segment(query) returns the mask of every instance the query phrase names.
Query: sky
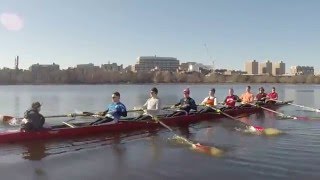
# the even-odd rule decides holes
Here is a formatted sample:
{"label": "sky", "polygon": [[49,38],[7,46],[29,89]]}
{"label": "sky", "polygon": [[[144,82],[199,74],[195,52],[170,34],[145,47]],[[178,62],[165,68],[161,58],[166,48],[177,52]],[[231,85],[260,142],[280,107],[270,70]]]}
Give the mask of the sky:
{"label": "sky", "polygon": [[214,62],[215,68],[237,69],[244,70],[245,61],[254,59],[261,62],[268,60],[275,61],[285,61],[287,70],[292,65],[313,65],[317,71],[320,67],[319,61],[320,57],[320,1],[316,0],[220,0],[0,0],[0,67],[14,68],[14,57],[20,55],[20,67],[25,69],[34,63],[47,64],[57,63],[64,69],[78,64],[91,63],[98,65],[113,62],[127,66],[136,63],[138,56],[155,56],[177,57],[181,62],[194,61],[210,65]]}

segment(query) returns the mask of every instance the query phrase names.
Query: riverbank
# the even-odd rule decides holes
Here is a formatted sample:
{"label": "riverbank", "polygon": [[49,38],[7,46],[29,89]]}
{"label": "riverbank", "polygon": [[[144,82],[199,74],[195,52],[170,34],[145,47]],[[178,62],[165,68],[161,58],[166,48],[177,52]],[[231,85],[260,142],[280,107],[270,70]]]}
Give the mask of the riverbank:
{"label": "riverbank", "polygon": [[256,75],[228,75],[214,74],[206,75],[196,72],[187,73],[163,71],[153,72],[134,72],[130,71],[124,72],[96,71],[90,72],[74,70],[75,69],[68,69],[66,70],[62,70],[50,72],[34,72],[27,70],[0,71],[0,85],[46,85],[59,84],[63,85],[66,84],[70,85],[75,84],[137,84],[164,83],[251,83],[269,83],[310,84],[320,84],[320,76],[309,75],[289,76]]}

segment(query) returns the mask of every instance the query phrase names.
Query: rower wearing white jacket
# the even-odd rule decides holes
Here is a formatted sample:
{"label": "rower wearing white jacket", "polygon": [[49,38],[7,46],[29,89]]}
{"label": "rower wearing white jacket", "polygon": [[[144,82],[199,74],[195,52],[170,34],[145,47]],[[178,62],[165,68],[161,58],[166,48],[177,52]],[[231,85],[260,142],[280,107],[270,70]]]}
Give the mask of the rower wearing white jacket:
{"label": "rower wearing white jacket", "polygon": [[150,97],[142,107],[142,108],[144,111],[143,115],[142,115],[135,119],[137,119],[141,120],[150,119],[154,116],[158,115],[159,114],[161,109],[161,105],[160,100],[157,95],[158,95],[158,91],[157,88],[153,87],[150,92]]}

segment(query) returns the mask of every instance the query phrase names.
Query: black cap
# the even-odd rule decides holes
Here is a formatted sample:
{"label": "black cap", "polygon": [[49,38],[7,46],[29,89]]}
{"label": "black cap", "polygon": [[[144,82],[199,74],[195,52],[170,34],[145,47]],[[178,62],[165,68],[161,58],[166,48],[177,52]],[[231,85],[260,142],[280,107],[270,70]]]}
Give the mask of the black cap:
{"label": "black cap", "polygon": [[112,94],[118,97],[120,97],[120,93],[116,91],[117,92],[115,92]]}
{"label": "black cap", "polygon": [[215,93],[215,88],[212,88],[210,91]]}
{"label": "black cap", "polygon": [[265,88],[261,87],[258,89],[264,91],[264,89]]}
{"label": "black cap", "polygon": [[32,108],[35,109],[39,108],[40,106],[41,108],[41,104],[38,102],[33,102],[32,104]]}
{"label": "black cap", "polygon": [[154,87],[150,90],[153,92],[157,94],[158,94],[158,89],[155,87]]}

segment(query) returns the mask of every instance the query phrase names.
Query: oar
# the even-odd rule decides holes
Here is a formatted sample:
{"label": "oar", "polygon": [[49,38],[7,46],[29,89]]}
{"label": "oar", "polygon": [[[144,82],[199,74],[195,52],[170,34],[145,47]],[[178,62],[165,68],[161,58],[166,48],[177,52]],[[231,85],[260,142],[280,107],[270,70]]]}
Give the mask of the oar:
{"label": "oar", "polygon": [[[77,114],[76,112],[76,116],[78,115],[83,116],[87,116],[97,118],[103,118],[106,116],[101,115],[97,112],[95,113],[87,111],[82,111],[76,110]],[[134,109],[132,110],[128,110],[127,113],[135,112],[139,112],[144,110],[142,109]]]}
{"label": "oar", "polygon": [[[320,112],[320,109],[318,109],[310,107],[297,104],[292,103],[290,102],[286,102],[287,104],[302,108],[317,112]],[[283,101],[276,100],[272,100],[274,101],[283,103]]]}
{"label": "oar", "polygon": [[239,122],[244,125],[246,126],[249,131],[249,132],[253,133],[264,134],[268,136],[272,136],[277,135],[282,133],[283,132],[279,130],[274,128],[265,128],[258,126],[253,126],[244,122],[243,122],[236,118],[224,112],[219,109],[209,106],[207,106],[220,113],[229,118]]}
{"label": "oar", "polygon": [[281,116],[281,117],[293,119],[299,119],[297,117],[284,114],[280,112],[278,112],[276,111],[262,106],[254,105],[255,106],[263,109],[264,110],[277,114]]}
{"label": "oar", "polygon": [[250,105],[252,105],[267,111],[277,114],[281,117],[284,118],[288,119],[303,120],[309,120],[311,119],[307,117],[293,116],[287,115],[277,111],[261,106],[253,104]]}
{"label": "oar", "polygon": [[183,141],[189,145],[190,145],[192,149],[198,152],[199,152],[215,156],[221,156],[223,153],[223,151],[217,148],[213,147],[205,146],[198,143],[196,143],[196,144],[189,140],[183,137],[178,135],[174,132],[172,128],[171,128],[163,122],[157,118],[155,115],[153,118],[156,122],[160,124],[164,127],[168,129],[175,137]]}
{"label": "oar", "polygon": [[[18,121],[20,121],[25,118],[21,117],[16,118],[12,116],[6,115],[0,115],[0,120],[2,120],[2,122],[10,124],[18,124]],[[54,118],[69,117],[84,116],[88,116],[84,114],[79,114],[71,113],[71,114],[55,115],[48,116],[44,116],[44,118]],[[11,121],[15,121],[14,123]]]}

